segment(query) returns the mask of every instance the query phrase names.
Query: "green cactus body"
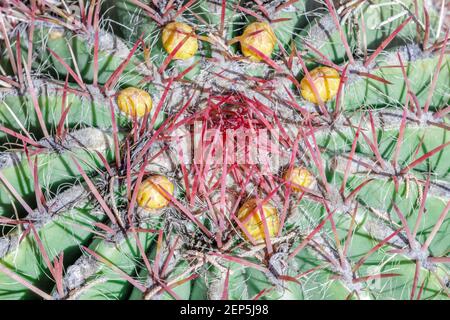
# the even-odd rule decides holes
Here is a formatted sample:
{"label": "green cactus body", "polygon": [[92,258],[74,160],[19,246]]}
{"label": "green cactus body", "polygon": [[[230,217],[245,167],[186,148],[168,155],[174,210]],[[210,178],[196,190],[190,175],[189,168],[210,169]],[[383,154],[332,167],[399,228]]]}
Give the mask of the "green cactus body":
{"label": "green cactus body", "polygon": [[[100,103],[73,93],[67,93],[65,108],[70,108],[67,114],[65,124],[71,128],[76,127],[81,125],[106,129],[110,129],[112,125],[110,108],[106,99]],[[0,107],[0,118],[3,126],[10,129],[21,132],[23,128],[31,131],[36,134],[38,139],[42,137],[39,121],[35,111],[31,96],[30,94],[20,95],[13,91],[9,94],[6,94],[3,98]],[[39,106],[43,116],[44,121],[49,131],[55,131],[63,113],[63,98],[62,94],[64,86],[54,85],[50,85],[42,87],[42,83],[35,83],[42,91],[38,96]],[[120,115],[116,118],[119,125],[125,126],[128,121],[125,117]],[[4,140],[7,135],[5,132],[0,132],[0,139]]]}
{"label": "green cactus body", "polygon": [[[160,300],[172,300],[176,298],[187,300],[189,299],[191,291],[191,285],[192,281],[187,281],[183,276],[183,274],[189,266],[188,262],[180,258],[182,257],[174,257],[167,261],[169,251],[167,245],[163,244],[162,249],[159,249],[159,254],[156,243],[150,250],[148,259],[154,266],[157,253],[160,263],[158,272],[163,279],[167,273],[171,277],[163,280],[170,289],[169,293],[166,288],[162,287],[152,280],[146,267],[143,267],[140,273],[139,277],[149,288],[149,292],[151,289],[156,290],[156,294],[150,298]],[[141,300],[146,298],[145,294],[138,289],[134,288],[129,298],[131,300]],[[161,270],[167,265],[166,269],[162,275]],[[172,292],[177,296],[174,297],[171,292]],[[155,272],[154,268],[151,273]],[[148,285],[153,284],[153,287]],[[157,290],[159,287],[160,291]]]}
{"label": "green cactus body", "polygon": [[[137,264],[141,264],[139,249],[135,236],[130,233],[127,238],[120,238],[113,241],[96,239],[87,247],[105,260],[99,262],[91,258],[87,264],[90,264],[87,278],[74,280],[72,278],[77,278],[77,263],[74,264],[74,270],[66,275],[65,283],[75,283],[77,287],[66,287],[66,289],[70,289],[68,295],[71,299],[87,299],[92,300],[115,299],[123,299],[129,295],[132,285],[125,280],[116,270],[116,267],[126,274],[133,276],[139,271]],[[143,232],[137,235],[143,249],[146,250],[150,247],[154,238],[154,234]]]}
{"label": "green cactus body", "polygon": [[[354,110],[363,105],[376,107],[389,105],[398,105],[405,101],[408,90],[416,95],[418,102],[422,105],[426,104],[434,74],[438,68],[439,56],[424,57],[413,61],[407,61],[403,58],[402,62],[409,81],[409,90],[404,78],[401,68],[394,68],[390,67],[396,62],[400,65],[399,59],[392,54],[387,56],[391,61],[387,63],[380,62],[375,71],[371,74],[391,82],[387,84],[382,83],[378,80],[371,79],[366,77],[349,84],[345,91],[344,105],[348,107],[350,110]],[[450,97],[446,89],[449,83],[450,58],[445,56],[442,63],[430,103],[430,108],[437,108],[449,102]],[[412,55],[421,53],[414,47],[408,50]]]}
{"label": "green cactus body", "polygon": [[[341,24],[346,39],[350,47],[358,52],[357,54],[368,54],[375,49],[403,23],[409,17],[404,13],[409,10],[415,11],[415,1],[406,0],[401,2],[388,2],[382,0],[369,3],[360,3],[357,7],[352,10],[347,10],[346,19],[350,24]],[[345,48],[342,44],[341,35],[330,15],[326,15],[313,21],[295,38],[296,43],[298,47],[307,51],[305,59],[309,64],[308,68],[316,65],[315,60],[321,60],[320,55],[309,49],[305,42],[311,45],[327,58],[336,63],[341,63],[348,60]],[[416,35],[416,28],[414,24],[408,24],[402,28],[390,46],[403,45],[409,43]],[[437,25],[439,18],[437,11],[432,10],[428,12],[431,25]],[[423,5],[423,1],[417,1],[418,5],[418,15],[420,22],[424,23]]]}
{"label": "green cactus body", "polygon": [[[64,263],[73,263],[80,254],[80,246],[88,243],[94,234],[91,232],[92,224],[103,220],[104,216],[89,203],[86,198],[86,191],[80,186],[76,186],[62,194],[54,205],[56,211],[53,216],[42,216],[43,214],[36,212],[34,217],[28,216],[31,221],[36,220],[34,227],[37,232],[51,262],[61,253],[64,253]],[[2,257],[2,265],[14,271],[38,287],[45,290],[51,290],[54,285],[53,281],[48,277],[49,270],[39,248],[34,233],[30,230],[30,226],[24,225],[31,232],[24,238],[20,232],[14,232],[1,239]],[[35,299],[36,295],[27,290],[20,284],[10,279],[6,275],[0,274],[0,295],[2,299]]]}
{"label": "green cactus body", "polygon": [[[34,62],[37,64],[47,66],[50,73],[56,73],[63,81],[68,73],[67,69],[62,65],[59,59],[62,59],[75,73],[77,69],[85,83],[92,83],[94,78],[94,32],[83,34],[75,34],[68,31],[66,32],[57,26],[49,26],[37,24],[33,38],[34,49],[39,55],[39,60]],[[115,71],[127,57],[130,51],[126,44],[119,38],[100,30],[99,34],[98,67],[98,83],[105,84]],[[140,72],[139,67],[143,68],[142,56],[133,55],[125,68],[122,78],[122,82],[130,86],[136,86],[143,80],[145,68]],[[26,47],[22,53],[26,54]],[[56,37],[51,35],[57,33]],[[60,31],[64,33],[59,35]]]}
{"label": "green cactus body", "polygon": [[[85,147],[74,148],[70,151],[64,151],[60,154],[53,152],[46,152],[30,157],[30,164],[37,163],[37,177],[41,187],[48,192],[56,191],[61,185],[73,183],[79,175],[72,157],[76,158],[82,168],[89,174],[94,172],[94,167],[103,168],[102,161],[95,152],[95,149],[84,149]],[[25,154],[17,154],[22,159],[18,163],[10,165],[0,169],[2,175],[22,198],[33,206],[36,200],[35,195],[35,188],[33,172]],[[12,217],[14,214],[14,207],[21,213],[23,209],[7,187],[3,185],[0,188],[0,216]],[[111,145],[104,150],[100,150],[105,158],[110,160],[114,159],[114,154],[111,149]]]}

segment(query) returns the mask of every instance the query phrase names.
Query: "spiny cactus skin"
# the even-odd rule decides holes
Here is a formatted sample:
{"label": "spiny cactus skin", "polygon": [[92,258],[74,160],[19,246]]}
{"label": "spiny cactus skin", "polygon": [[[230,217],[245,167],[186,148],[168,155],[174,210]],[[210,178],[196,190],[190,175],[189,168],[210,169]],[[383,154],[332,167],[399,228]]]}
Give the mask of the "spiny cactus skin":
{"label": "spiny cactus skin", "polygon": [[[148,1],[133,0],[115,1],[4,1],[0,5],[0,144],[0,299],[343,299],[449,299],[450,196],[449,129],[450,74],[449,33],[441,7],[425,0],[321,1],[246,0]],[[245,144],[266,139],[269,132],[271,147]],[[247,161],[256,153],[256,162]]]}

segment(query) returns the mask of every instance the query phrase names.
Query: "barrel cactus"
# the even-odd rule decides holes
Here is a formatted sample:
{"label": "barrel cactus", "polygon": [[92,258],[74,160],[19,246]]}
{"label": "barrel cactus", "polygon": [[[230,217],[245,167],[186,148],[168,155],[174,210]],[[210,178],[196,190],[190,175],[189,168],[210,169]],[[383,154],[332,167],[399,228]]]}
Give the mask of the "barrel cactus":
{"label": "barrel cactus", "polygon": [[5,0],[0,3],[0,144],[0,299],[372,299],[449,299],[450,191],[449,135],[450,68],[448,19],[443,1],[413,0],[332,1],[260,0],[167,0],[27,1]]}

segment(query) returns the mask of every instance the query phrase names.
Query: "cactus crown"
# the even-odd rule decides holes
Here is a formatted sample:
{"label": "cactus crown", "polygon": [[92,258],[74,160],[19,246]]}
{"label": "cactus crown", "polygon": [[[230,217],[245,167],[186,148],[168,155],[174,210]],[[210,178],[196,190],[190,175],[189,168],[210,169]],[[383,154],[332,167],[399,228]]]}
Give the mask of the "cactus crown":
{"label": "cactus crown", "polygon": [[426,0],[320,1],[251,1],[243,0],[149,1],[135,0],[113,1],[2,1],[0,5],[0,144],[0,299],[449,299],[449,235],[450,183],[448,119],[450,58],[447,52],[449,33],[443,7]]}

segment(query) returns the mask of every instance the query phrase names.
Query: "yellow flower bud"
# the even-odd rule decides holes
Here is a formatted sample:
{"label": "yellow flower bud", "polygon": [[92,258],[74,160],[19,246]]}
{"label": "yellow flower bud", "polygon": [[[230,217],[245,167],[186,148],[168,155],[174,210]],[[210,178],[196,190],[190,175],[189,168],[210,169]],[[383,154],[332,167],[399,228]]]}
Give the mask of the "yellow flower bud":
{"label": "yellow flower bud", "polygon": [[[310,71],[310,75],[320,97],[323,102],[327,102],[335,97],[338,91],[340,80],[340,76],[338,72],[334,69],[329,67],[318,67]],[[309,101],[316,104],[319,102],[313,91],[305,75],[300,84],[301,89],[301,93],[304,98]]]}
{"label": "yellow flower bud", "polygon": [[152,107],[152,99],[150,95],[145,91],[134,87],[130,87],[120,91],[117,98],[117,103],[120,110],[127,114],[131,116],[143,117],[147,113],[151,111]]}
{"label": "yellow flower bud", "polygon": [[300,167],[294,167],[291,172],[287,171],[285,173],[283,176],[284,179],[291,183],[298,185],[298,186],[292,185],[291,186],[292,190],[296,192],[300,192],[302,191],[300,187],[297,186],[303,187],[307,188],[311,186],[314,181],[314,177],[313,176],[307,169]]}
{"label": "yellow flower bud", "polygon": [[249,46],[251,46],[256,49],[262,53],[266,56],[271,57],[273,51],[275,47],[276,41],[276,37],[272,29],[268,23],[262,22],[255,22],[248,25],[245,29],[241,37],[240,44],[241,42],[241,48],[243,55],[253,61],[257,62],[262,60],[262,58],[259,54],[252,50]]}
{"label": "yellow flower bud", "polygon": [[[171,53],[175,49],[179,43],[183,41],[187,35],[191,34],[193,30],[192,27],[185,23],[179,22],[171,22],[165,26],[162,32],[162,40],[163,46],[167,53]],[[190,58],[194,56],[198,49],[198,40],[194,35],[190,35],[187,39],[174,55],[173,59],[185,60]]]}
{"label": "yellow flower bud", "polygon": [[[264,224],[261,218],[261,213],[257,206],[257,202],[255,198],[252,198],[244,203],[238,212],[238,218],[243,224],[248,232],[253,238],[257,243],[261,243],[265,241]],[[279,219],[276,208],[271,205],[267,203],[262,206],[262,210],[267,224],[269,235],[271,238],[276,236],[279,230]],[[254,213],[248,220],[244,222],[244,221],[253,211]],[[244,232],[244,237],[247,238],[246,234]]]}
{"label": "yellow flower bud", "polygon": [[51,31],[50,31],[49,35],[49,39],[52,40],[56,40],[62,38],[64,36],[64,32],[65,31],[56,29]]}
{"label": "yellow flower bud", "polygon": [[174,190],[174,186],[172,182],[166,177],[161,175],[155,175],[150,177],[141,183],[138,193],[137,198],[137,202],[139,206],[148,210],[160,209],[168,205],[170,201],[170,197],[165,194],[167,193],[173,196]]}

